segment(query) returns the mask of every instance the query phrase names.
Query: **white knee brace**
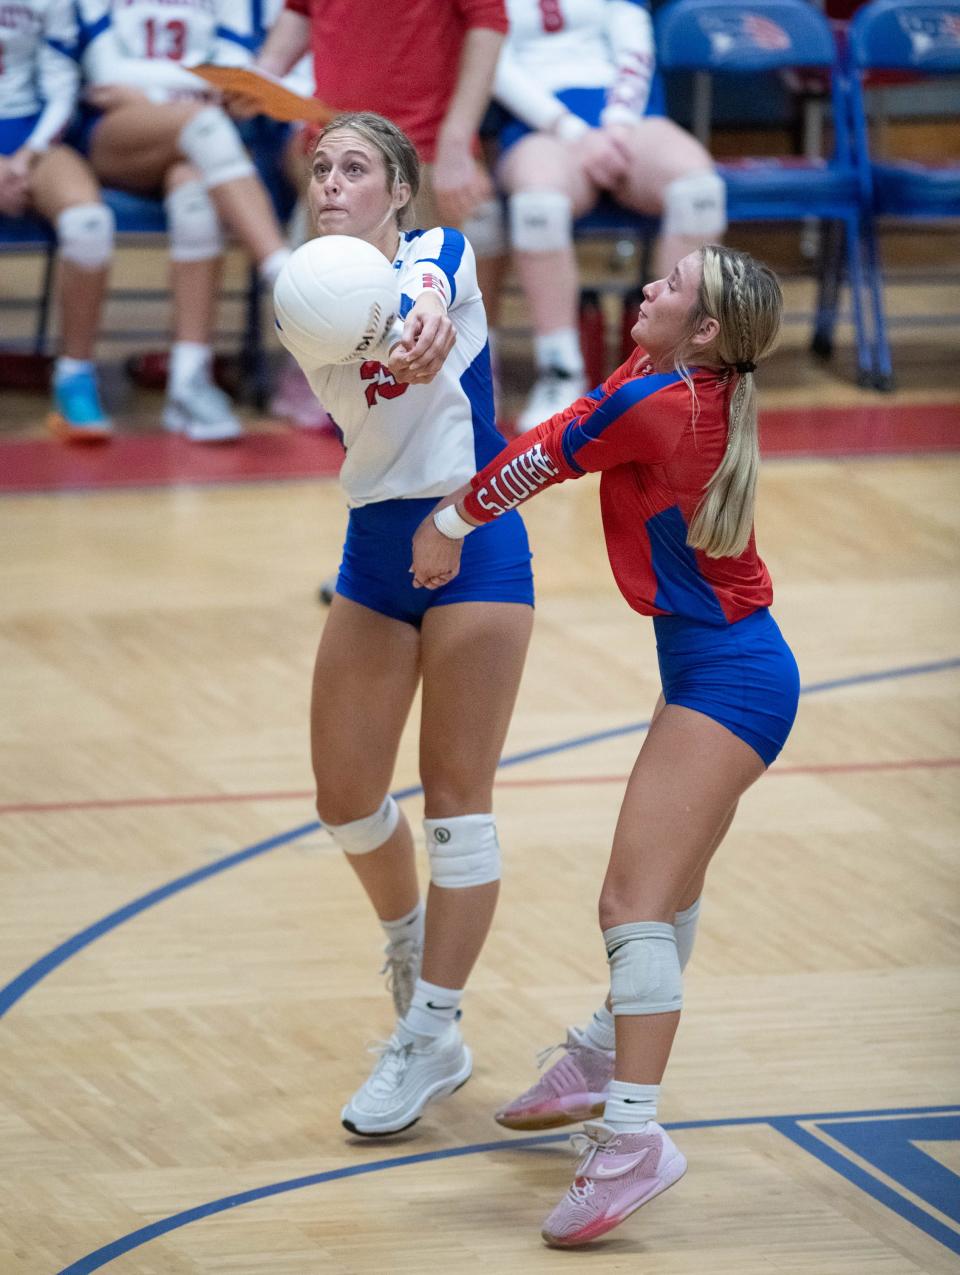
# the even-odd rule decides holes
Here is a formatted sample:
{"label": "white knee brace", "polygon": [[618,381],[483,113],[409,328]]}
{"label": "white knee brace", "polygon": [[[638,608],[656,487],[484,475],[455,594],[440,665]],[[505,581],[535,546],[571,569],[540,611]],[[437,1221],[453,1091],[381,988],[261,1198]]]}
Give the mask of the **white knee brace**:
{"label": "white knee brace", "polygon": [[714,171],[700,171],[674,180],[664,189],[662,234],[694,237],[704,244],[722,237],[726,229],[726,187],[722,179]]}
{"label": "white knee brace", "polygon": [[511,195],[508,200],[511,242],[514,248],[523,252],[548,252],[566,248],[572,241],[572,204],[570,198],[561,192],[552,190],[527,190]]}
{"label": "white knee brace", "polygon": [[190,160],[201,173],[205,187],[210,189],[229,181],[255,174],[254,166],[233,123],[221,108],[211,105],[198,112],[181,130],[179,144],[184,157]]}
{"label": "white knee brace", "polygon": [[496,831],[496,822],[493,814],[479,814],[440,819],[424,819],[423,824],[425,831],[432,883],[443,888],[462,888],[480,885],[499,880],[501,873],[500,849]]}
{"label": "white knee brace", "polygon": [[166,196],[164,203],[167,216],[171,261],[190,262],[213,259],[223,253],[224,241],[218,215],[202,182],[190,181],[177,187]]}
{"label": "white knee brace", "polygon": [[611,1007],[615,1015],[644,1015],[679,1011],[682,1005],[682,980],[674,926],[659,922],[634,922],[611,927],[603,932],[611,975]]}
{"label": "white knee brace", "polygon": [[113,254],[115,221],[113,212],[100,202],[75,205],[64,210],[56,220],[56,230],[61,258],[88,270],[100,269],[108,264]]}
{"label": "white knee brace", "polygon": [[494,198],[479,204],[467,219],[463,227],[463,233],[472,246],[477,259],[486,259],[498,257],[508,252],[508,244],[503,206],[501,200]]}
{"label": "white knee brace", "polygon": [[376,850],[391,837],[397,826],[400,815],[399,808],[392,796],[388,796],[378,810],[371,815],[336,827],[325,822],[323,826],[340,848],[346,853],[352,855],[362,855]]}

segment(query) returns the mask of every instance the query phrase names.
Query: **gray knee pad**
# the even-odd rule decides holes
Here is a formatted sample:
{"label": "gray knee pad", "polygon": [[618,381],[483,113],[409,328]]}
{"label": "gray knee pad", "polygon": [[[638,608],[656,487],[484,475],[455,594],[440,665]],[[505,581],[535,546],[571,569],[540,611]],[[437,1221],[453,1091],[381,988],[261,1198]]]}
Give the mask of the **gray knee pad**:
{"label": "gray knee pad", "polygon": [[392,796],[387,796],[380,808],[371,815],[342,825],[322,824],[326,830],[341,849],[349,855],[361,855],[374,851],[387,842],[397,827],[400,815],[399,808]]}
{"label": "gray knee pad", "polygon": [[202,181],[191,181],[178,186],[167,195],[164,201],[167,217],[171,260],[185,262],[208,260],[220,256],[224,247],[224,240],[218,216]]}
{"label": "gray knee pad", "polygon": [[510,196],[508,202],[511,240],[515,250],[532,253],[556,251],[565,248],[572,243],[572,202],[566,194],[552,190],[524,190]]}
{"label": "gray knee pad", "polygon": [[726,230],[726,185],[715,171],[700,171],[678,178],[668,184],[664,192],[663,234],[695,238],[704,243],[719,239]]}
{"label": "gray knee pad", "polygon": [[503,206],[499,198],[493,198],[478,205],[467,219],[463,227],[463,233],[472,245],[477,260],[495,258],[506,254],[509,250]]}
{"label": "gray knee pad", "polygon": [[210,189],[229,181],[253,175],[255,171],[253,164],[243,145],[236,127],[221,108],[209,105],[196,114],[183,128],[179,136],[179,143],[182,153],[200,171],[205,186]]}
{"label": "gray knee pad", "polygon": [[425,830],[432,883],[443,888],[464,888],[488,883],[499,880],[501,873],[501,859],[495,819],[492,814],[478,814],[439,819],[424,819],[423,824]]}
{"label": "gray knee pad", "polygon": [[682,980],[674,926],[660,922],[633,922],[611,927],[603,932],[610,967],[611,1007],[615,1015],[645,1015],[680,1011],[682,1004]]}
{"label": "gray knee pad", "polygon": [[56,223],[57,240],[61,257],[86,270],[99,270],[109,263],[113,255],[115,222],[113,211],[100,202],[73,205],[65,210],[58,216]]}

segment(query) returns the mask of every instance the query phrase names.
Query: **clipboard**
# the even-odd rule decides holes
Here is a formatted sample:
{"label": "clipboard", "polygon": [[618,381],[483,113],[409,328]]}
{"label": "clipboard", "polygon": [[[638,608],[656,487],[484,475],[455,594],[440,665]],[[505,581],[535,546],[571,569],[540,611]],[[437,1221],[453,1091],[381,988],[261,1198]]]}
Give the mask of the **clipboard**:
{"label": "clipboard", "polygon": [[305,97],[289,89],[276,77],[256,68],[225,66],[206,63],[184,68],[217,88],[222,92],[243,94],[256,102],[262,114],[279,121],[324,124],[334,117],[337,112],[316,99]]}

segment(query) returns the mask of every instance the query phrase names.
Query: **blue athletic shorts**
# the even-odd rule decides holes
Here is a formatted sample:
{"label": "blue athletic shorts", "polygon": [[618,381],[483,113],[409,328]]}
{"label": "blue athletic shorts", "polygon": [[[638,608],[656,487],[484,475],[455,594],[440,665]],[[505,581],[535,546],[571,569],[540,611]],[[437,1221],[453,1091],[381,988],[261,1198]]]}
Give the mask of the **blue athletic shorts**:
{"label": "blue athletic shorts", "polygon": [[535,604],[530,552],[524,523],[514,510],[471,533],[464,539],[460,572],[450,583],[435,590],[414,588],[409,570],[412,557],[412,537],[420,523],[438,501],[434,498],[380,501],[351,510],[336,589],[339,594],[380,613],[420,628],[425,611],[430,607],[472,601]]}
{"label": "blue athletic shorts", "polygon": [[[606,104],[607,89],[603,88],[579,87],[557,91],[555,95],[571,113],[579,117],[592,127],[599,127],[601,114]],[[523,137],[535,130],[515,117],[507,115],[507,122],[502,128],[499,134],[500,151],[501,155]],[[666,115],[665,98],[662,79],[655,74],[645,117],[656,117]]]}
{"label": "blue athletic shorts", "polygon": [[14,154],[26,141],[32,132],[39,117],[39,112],[30,115],[0,119],[0,155],[7,156]]}
{"label": "blue athletic shorts", "polygon": [[722,627],[675,616],[654,616],[658,658],[665,701],[701,712],[727,728],[756,751],[768,767],[774,761],[786,741],[797,712],[800,678],[794,657],[769,611],[764,608],[729,626]]}
{"label": "blue athletic shorts", "polygon": [[88,156],[91,147],[93,132],[105,113],[94,107],[82,103],[67,132],[65,139],[68,144],[84,156]]}

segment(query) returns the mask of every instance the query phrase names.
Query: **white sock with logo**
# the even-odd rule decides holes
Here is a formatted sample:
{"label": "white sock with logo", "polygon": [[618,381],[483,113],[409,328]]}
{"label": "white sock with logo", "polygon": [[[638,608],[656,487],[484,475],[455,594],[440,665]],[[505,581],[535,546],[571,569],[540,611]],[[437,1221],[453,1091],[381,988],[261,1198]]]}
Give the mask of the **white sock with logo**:
{"label": "white sock with logo", "polygon": [[644,1085],[612,1080],[604,1110],[603,1121],[618,1132],[627,1133],[644,1133],[649,1122],[656,1119],[660,1085]]}
{"label": "white sock with logo", "polygon": [[419,977],[416,983],[410,1008],[399,1027],[414,1037],[435,1037],[441,1035],[457,1018],[464,989],[451,989],[435,985]]}
{"label": "white sock with logo", "polygon": [[584,367],[579,335],[576,329],[557,329],[551,332],[534,335],[534,349],[536,366],[540,372],[550,369],[557,369],[575,375],[582,375]]}
{"label": "white sock with logo", "polygon": [[595,1013],[581,1034],[585,1043],[596,1049],[609,1052],[615,1050],[615,1022],[613,1014],[605,1003]]}
{"label": "white sock with logo", "polygon": [[417,946],[422,946],[423,941],[425,909],[422,900],[418,900],[414,908],[407,914],[394,920],[385,920],[380,918],[381,925],[390,945],[408,939],[412,940]]}

